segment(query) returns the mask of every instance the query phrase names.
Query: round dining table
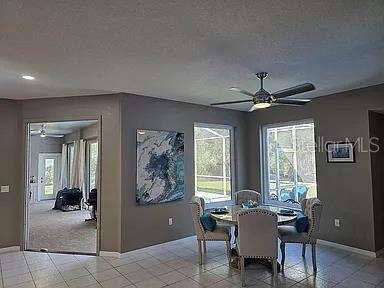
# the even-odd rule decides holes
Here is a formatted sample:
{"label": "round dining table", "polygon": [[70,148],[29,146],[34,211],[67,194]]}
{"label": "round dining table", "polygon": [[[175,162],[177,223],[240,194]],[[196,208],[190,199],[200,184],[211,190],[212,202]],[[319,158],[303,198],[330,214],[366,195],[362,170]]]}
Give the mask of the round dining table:
{"label": "round dining table", "polygon": [[[217,214],[211,211],[211,215],[216,221],[220,223],[232,225],[237,226],[237,217],[236,213],[240,210],[247,209],[239,205],[227,206],[228,213],[221,213]],[[268,205],[260,205],[255,208],[259,209],[263,209],[268,210],[277,214],[277,218],[278,225],[283,225],[288,224],[293,222],[297,217],[296,212],[292,215],[282,215],[282,208],[280,207]],[[247,259],[246,265],[253,264],[261,264],[266,266],[270,268],[272,267],[270,261],[263,259],[251,258],[253,259]],[[231,254],[230,259],[231,257],[230,266],[233,268],[239,269],[239,260],[238,256],[232,256]],[[278,272],[281,268],[278,262]]]}
{"label": "round dining table", "polygon": [[[217,214],[213,212],[211,212],[212,217],[217,221],[221,222],[222,223],[233,225],[237,225],[237,218],[236,213],[240,210],[248,209],[238,205],[235,205],[227,207],[228,213],[221,213]],[[288,224],[293,222],[297,217],[296,213],[293,215],[282,215],[281,210],[283,209],[280,207],[269,205],[260,205],[255,208],[259,209],[263,209],[268,210],[277,214],[278,220],[277,219],[278,225],[283,225]]]}

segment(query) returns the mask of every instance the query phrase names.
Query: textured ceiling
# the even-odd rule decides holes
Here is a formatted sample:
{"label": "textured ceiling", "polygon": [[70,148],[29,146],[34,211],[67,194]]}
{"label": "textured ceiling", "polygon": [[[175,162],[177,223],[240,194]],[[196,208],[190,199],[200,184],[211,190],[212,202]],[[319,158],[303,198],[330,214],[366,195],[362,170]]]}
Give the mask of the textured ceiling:
{"label": "textured ceiling", "polygon": [[[305,97],[314,97],[340,91],[384,83],[384,1],[317,1],[195,1],[187,0],[167,1],[149,0],[137,1],[115,0],[111,1],[91,0],[74,1],[2,0],[0,4],[0,98],[22,99],[40,97],[52,97],[115,92],[128,92],[195,103],[208,104],[212,102],[245,99],[241,96],[225,90],[230,86],[238,86],[253,91],[259,87],[252,72],[264,70],[271,74],[264,87],[271,92],[306,82],[313,82],[318,90],[301,95]],[[38,79],[32,82],[20,79],[23,74],[33,75]],[[230,108],[243,109],[248,107],[243,105]]]}

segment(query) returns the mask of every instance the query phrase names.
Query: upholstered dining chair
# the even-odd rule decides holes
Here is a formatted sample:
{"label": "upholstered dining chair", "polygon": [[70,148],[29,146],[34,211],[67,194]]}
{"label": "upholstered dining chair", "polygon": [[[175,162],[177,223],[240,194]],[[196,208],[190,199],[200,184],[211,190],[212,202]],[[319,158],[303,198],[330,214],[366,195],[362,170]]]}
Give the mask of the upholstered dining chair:
{"label": "upholstered dining chair", "polygon": [[278,236],[277,227],[277,215],[271,211],[256,208],[252,209],[240,210],[237,215],[238,229],[238,251],[240,259],[241,277],[242,286],[246,286],[245,276],[244,258],[263,258],[271,260],[273,269],[273,276],[276,280],[277,272],[278,245],[277,234]]}
{"label": "upholstered dining chair", "polygon": [[258,192],[253,190],[241,190],[236,192],[235,193],[235,204],[238,205],[242,205],[240,204],[246,203],[250,200],[254,201],[255,202],[259,205],[262,202],[261,193]]}
{"label": "upholstered dining chair", "polygon": [[231,237],[230,228],[221,226],[217,226],[213,231],[205,231],[202,225],[200,218],[204,211],[204,199],[196,196],[191,198],[189,205],[191,210],[194,227],[197,238],[197,242],[199,258],[199,265],[203,264],[203,249],[204,251],[204,257],[206,253],[206,241],[225,241],[226,243],[227,252],[228,256],[228,260],[230,260],[231,250],[230,252],[231,246],[230,241]]}
{"label": "upholstered dining chair", "polygon": [[280,245],[282,257],[281,264],[282,270],[284,269],[285,255],[285,247],[286,243],[298,243],[302,244],[302,256],[305,258],[306,244],[310,244],[312,247],[312,258],[313,270],[315,274],[317,272],[316,255],[316,245],[319,232],[320,221],[321,217],[322,211],[323,206],[321,202],[318,198],[311,198],[307,199],[303,199],[301,202],[302,212],[308,217],[309,223],[308,232],[298,233],[295,226],[282,225],[278,227],[278,232],[281,243]]}

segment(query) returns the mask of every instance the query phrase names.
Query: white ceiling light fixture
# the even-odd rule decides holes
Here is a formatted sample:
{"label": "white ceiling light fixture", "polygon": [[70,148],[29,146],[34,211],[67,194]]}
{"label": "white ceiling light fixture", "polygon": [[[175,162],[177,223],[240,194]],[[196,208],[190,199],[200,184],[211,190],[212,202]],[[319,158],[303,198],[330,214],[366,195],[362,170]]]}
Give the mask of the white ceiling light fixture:
{"label": "white ceiling light fixture", "polygon": [[42,124],[40,131],[39,130],[40,133],[39,134],[41,138],[46,138],[47,136],[47,134],[44,128],[46,127],[43,125]]}
{"label": "white ceiling light fixture", "polygon": [[22,75],[21,77],[26,80],[31,80],[29,81],[35,80],[35,77],[34,77],[30,75]]}
{"label": "white ceiling light fixture", "polygon": [[40,137],[42,138],[46,138],[47,136],[46,132],[43,130],[40,132]]}
{"label": "white ceiling light fixture", "polygon": [[271,104],[267,102],[260,102],[255,104],[250,108],[249,112],[251,112],[257,109],[262,109],[267,108],[271,106]]}

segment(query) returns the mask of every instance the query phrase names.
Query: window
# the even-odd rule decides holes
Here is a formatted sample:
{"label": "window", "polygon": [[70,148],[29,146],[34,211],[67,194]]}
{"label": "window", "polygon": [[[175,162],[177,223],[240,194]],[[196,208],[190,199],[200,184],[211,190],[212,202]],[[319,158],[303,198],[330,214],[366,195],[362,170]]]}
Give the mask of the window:
{"label": "window", "polygon": [[267,126],[263,128],[263,157],[264,163],[263,167],[264,185],[264,198],[267,203],[279,204],[280,203],[297,205],[301,199],[315,197],[317,196],[315,152],[314,126],[313,122],[302,122],[297,124],[283,124]]}
{"label": "window", "polygon": [[194,126],[195,178],[195,185],[196,195],[205,199],[206,203],[229,201],[232,199],[232,181],[231,177],[232,173],[232,148],[233,128],[228,126],[203,124],[199,124]]}
{"label": "window", "polygon": [[88,154],[87,152],[88,158],[88,185],[89,191],[97,187],[96,179],[97,177],[98,154],[98,141],[96,140],[90,140],[92,141],[88,141]]}
{"label": "window", "polygon": [[53,158],[46,158],[48,159],[44,159],[45,164],[44,171],[44,194],[47,195],[53,195],[54,193],[54,187],[55,159]]}

